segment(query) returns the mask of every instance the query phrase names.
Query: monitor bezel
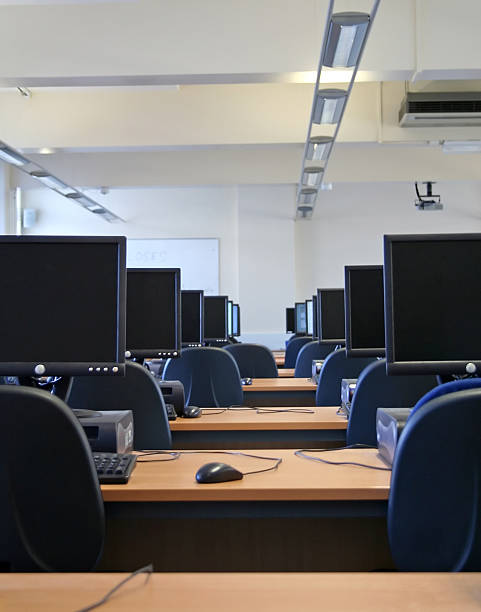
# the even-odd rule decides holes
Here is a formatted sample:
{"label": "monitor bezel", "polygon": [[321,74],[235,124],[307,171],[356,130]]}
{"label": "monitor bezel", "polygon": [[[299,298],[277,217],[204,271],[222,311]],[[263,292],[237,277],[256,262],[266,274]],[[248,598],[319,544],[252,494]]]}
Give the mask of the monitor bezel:
{"label": "monitor bezel", "polygon": [[[285,312],[286,323],[285,328],[286,329],[285,333],[290,334],[291,334],[295,333],[295,307],[286,307]],[[293,320],[292,330],[288,329],[289,328],[288,321],[288,315],[289,317],[288,311],[292,311],[292,322]]]}
{"label": "monitor bezel", "polygon": [[318,340],[319,338],[318,325],[318,315],[317,298],[317,294],[312,296],[313,310],[313,332],[312,336],[313,340]]}
{"label": "monitor bezel", "polygon": [[[118,265],[117,298],[117,336],[116,359],[111,362],[81,362],[77,361],[65,362],[0,362],[0,375],[17,376],[125,376],[126,324],[126,236],[77,236],[15,235],[1,235],[0,243],[72,243],[91,244],[96,243],[103,244],[117,244]],[[45,370],[41,372],[37,370],[38,366],[44,366]],[[85,314],[90,317],[90,312]]]}
{"label": "monitor bezel", "polygon": [[[227,326],[227,337],[233,337],[233,300],[228,299],[228,307]],[[230,321],[231,325],[229,330],[229,309],[230,311]]]}
{"label": "monitor bezel", "polygon": [[481,373],[481,360],[423,361],[395,361],[395,355],[392,293],[392,243],[397,242],[456,241],[462,240],[467,241],[481,241],[481,233],[453,234],[390,234],[384,236],[384,292],[385,314],[386,350],[386,370],[388,375],[407,374],[437,374],[441,375],[460,374],[466,374],[466,364],[475,363],[477,374]]}
{"label": "monitor bezel", "polygon": [[[221,338],[222,337],[210,337],[204,336],[204,342],[228,342],[228,319],[227,321],[228,314],[227,310],[228,308],[228,295],[204,295],[204,299],[213,298],[224,298],[224,306],[225,328],[225,337]],[[204,303],[204,313],[205,311],[205,301]],[[205,333],[205,327],[204,330]]]}
{"label": "monitor bezel", "polygon": [[351,327],[351,315],[350,303],[351,299],[350,278],[350,272],[353,270],[357,271],[366,270],[383,270],[383,266],[379,264],[380,265],[355,265],[345,266],[345,285],[344,289],[345,293],[345,330],[346,338],[345,345],[347,357],[384,357],[386,353],[385,347],[352,348]]}
{"label": "monitor bezel", "polygon": [[[313,337],[314,322],[314,318],[313,303],[312,299],[307,299],[305,300],[306,310],[306,335],[312,337]],[[309,331],[308,307],[308,306],[309,302],[311,303],[311,326],[312,328],[310,333]]]}
{"label": "monitor bezel", "polygon": [[324,339],[322,336],[322,326],[321,319],[322,321],[321,312],[321,298],[322,292],[333,291],[343,291],[344,294],[344,288],[340,287],[332,287],[328,288],[317,288],[317,297],[318,319],[318,335],[320,344],[335,344],[343,346],[345,345],[345,338],[332,338]]}
{"label": "monitor bezel", "polygon": [[[197,347],[202,347],[204,343],[204,290],[181,290],[181,300],[183,294],[198,294],[199,296],[200,325],[200,333],[199,335],[200,339],[198,343],[184,342],[182,337],[182,347],[188,348]],[[181,329],[182,327],[182,310],[181,311]]]}
{"label": "monitor bezel", "polygon": [[[235,303],[233,305],[233,322],[234,320],[234,310],[237,313],[235,319],[236,317],[237,329],[237,333],[234,333],[233,334],[233,337],[239,337],[241,334],[241,327],[240,312],[240,308],[239,304]],[[233,333],[234,332],[234,325],[233,327]]]}
{"label": "monitor bezel", "polygon": [[306,306],[305,302],[295,302],[295,315],[294,320],[295,334],[298,335],[307,335],[307,312],[305,312],[305,319],[306,323],[305,330],[301,332],[298,328],[297,321],[297,311],[298,307],[302,307],[303,306],[306,310]]}
{"label": "monitor bezel", "polygon": [[[146,273],[152,274],[156,272],[161,273],[173,273],[175,286],[175,319],[174,323],[175,327],[175,341],[176,347],[156,347],[143,348],[133,347],[127,347],[126,356],[129,358],[139,359],[154,358],[178,358],[181,354],[181,268],[127,268],[127,283],[129,274]],[[151,307],[155,308],[155,304]]]}

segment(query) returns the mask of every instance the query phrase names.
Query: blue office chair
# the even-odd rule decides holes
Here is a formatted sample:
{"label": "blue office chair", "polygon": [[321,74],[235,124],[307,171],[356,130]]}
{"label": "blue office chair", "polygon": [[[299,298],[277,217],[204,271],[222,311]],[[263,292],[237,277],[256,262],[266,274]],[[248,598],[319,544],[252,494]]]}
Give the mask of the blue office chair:
{"label": "blue office chair", "polygon": [[[90,448],[85,434],[76,417],[64,402],[43,390],[18,386],[1,386],[0,391],[0,426],[6,434],[1,445],[9,492],[8,510],[14,527],[10,529],[10,561],[14,570],[29,569],[77,572],[90,570],[96,566],[102,554],[105,534],[103,502]],[[15,533],[18,541],[15,546]]]}
{"label": "blue office chair", "polygon": [[335,344],[321,344],[317,341],[312,341],[303,345],[299,351],[295,364],[295,370],[294,377],[303,378],[310,378],[312,375],[312,360],[324,360],[329,354],[335,350],[336,346]]}
{"label": "blue office chair", "polygon": [[72,378],[66,399],[67,404],[72,408],[99,410],[132,410],[134,423],[134,448],[138,450],[147,449],[168,449],[172,447],[171,433],[163,397],[159,387],[151,373],[145,368],[134,362],[126,362],[126,377],[104,376],[81,376]]}
{"label": "blue office chair", "polygon": [[266,347],[260,344],[246,343],[227,345],[223,348],[232,355],[236,362],[242,378],[250,377],[253,378],[271,378],[278,377],[278,369],[272,352]]}
{"label": "blue office chair", "polygon": [[436,375],[405,375],[387,376],[386,371],[386,360],[382,359],[372,363],[365,368],[359,377],[351,406],[346,440],[348,444],[356,444],[360,443],[369,445],[377,446],[376,430],[376,412],[378,407],[392,408],[397,407],[411,407],[430,390],[437,385]]}
{"label": "blue office chair", "polygon": [[371,357],[353,358],[347,358],[345,349],[340,349],[333,352],[325,359],[320,375],[316,393],[316,406],[340,406],[340,398],[341,382],[343,378],[357,378],[364,368],[371,364],[376,359]]}
{"label": "blue office chair", "polygon": [[306,344],[313,341],[311,336],[303,336],[301,337],[296,337],[289,341],[286,347],[285,356],[284,368],[295,368],[296,360],[299,352],[302,347]]}
{"label": "blue office chair", "polygon": [[187,405],[193,405],[201,407],[226,407],[234,405],[243,405],[243,394],[239,370],[235,360],[225,349],[204,347],[184,349],[179,358],[168,360],[164,369],[163,380],[179,380],[183,383]]}
{"label": "blue office chair", "polygon": [[388,533],[393,559],[398,569],[405,571],[481,571],[481,389],[471,388],[436,397],[425,403],[410,417],[399,440],[394,460],[388,509]]}

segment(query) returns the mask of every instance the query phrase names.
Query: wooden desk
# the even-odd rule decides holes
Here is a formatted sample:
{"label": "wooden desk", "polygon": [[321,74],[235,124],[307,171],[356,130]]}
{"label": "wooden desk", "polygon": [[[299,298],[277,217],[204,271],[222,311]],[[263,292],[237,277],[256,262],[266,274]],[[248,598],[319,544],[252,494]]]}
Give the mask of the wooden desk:
{"label": "wooden desk", "polygon": [[243,386],[245,404],[251,406],[315,406],[315,394],[317,386],[309,379],[305,378],[260,378],[258,379],[253,379],[252,384]]}
{"label": "wooden desk", "polygon": [[274,358],[277,366],[283,366],[285,362],[285,351],[273,351]]}
{"label": "wooden desk", "polygon": [[[107,520],[107,540],[100,570],[119,571],[131,570],[153,561],[156,571],[356,571],[392,567],[386,531],[386,517],[390,472],[351,466],[336,466],[308,461],[295,456],[292,450],[255,450],[258,455],[284,458],[278,470],[245,476],[243,480],[209,485],[195,483],[195,473],[200,466],[211,461],[227,462],[245,472],[265,468],[266,461],[213,453],[183,455],[176,461],[138,463],[128,484],[102,486]],[[375,450],[349,450],[327,453],[332,460],[351,459],[378,466],[383,465]]]}
{"label": "wooden desk", "polygon": [[294,376],[295,368],[280,368],[278,371],[278,376],[281,378],[293,378]]}
{"label": "wooden desk", "polygon": [[[432,573],[372,573],[330,574],[308,573],[301,574],[269,573],[254,574],[154,573],[145,583],[145,575],[139,575],[120,589],[100,610],[119,612],[173,610],[177,612],[226,612],[264,611],[289,612],[322,608],[329,612],[403,612],[407,610],[423,612],[478,612],[481,606],[481,573],[440,574]],[[60,574],[3,574],[0,586],[0,599],[2,612],[33,610],[40,612],[64,612],[86,607],[101,598],[127,575],[118,573]]]}
{"label": "wooden desk", "polygon": [[[313,410],[312,414],[301,412],[272,412],[258,413],[253,409],[230,409],[218,414],[219,409],[204,409],[201,417],[193,419],[178,418],[170,423],[172,432],[173,448],[179,449],[196,448],[226,449],[239,448],[323,448],[335,445],[344,445],[347,426],[347,418],[336,414],[337,407],[296,407],[292,410]],[[266,407],[265,410],[284,410],[282,407]]]}

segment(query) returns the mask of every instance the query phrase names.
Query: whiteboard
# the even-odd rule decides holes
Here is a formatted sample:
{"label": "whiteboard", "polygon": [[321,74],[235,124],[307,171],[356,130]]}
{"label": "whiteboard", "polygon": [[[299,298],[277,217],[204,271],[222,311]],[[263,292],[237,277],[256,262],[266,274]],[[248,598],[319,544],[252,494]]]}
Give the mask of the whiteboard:
{"label": "whiteboard", "polygon": [[218,238],[206,239],[186,238],[184,239],[127,239],[127,267],[134,268],[181,268],[181,289],[203,289],[207,295],[219,295],[219,242]]}

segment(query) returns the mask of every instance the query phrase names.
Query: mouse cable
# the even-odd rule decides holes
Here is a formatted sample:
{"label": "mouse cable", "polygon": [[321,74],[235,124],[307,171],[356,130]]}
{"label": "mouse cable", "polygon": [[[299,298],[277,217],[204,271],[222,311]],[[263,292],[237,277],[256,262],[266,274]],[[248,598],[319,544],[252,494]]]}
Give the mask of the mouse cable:
{"label": "mouse cable", "polygon": [[180,454],[223,454],[237,456],[241,456],[251,458],[264,460],[275,461],[276,463],[271,467],[253,471],[243,472],[243,476],[258,473],[265,472],[277,469],[282,462],[282,458],[276,457],[267,457],[239,451],[219,450],[196,450],[188,451],[190,450],[180,451]]}
{"label": "mouse cable", "polygon": [[286,413],[284,412],[294,413],[313,414],[316,412],[314,410],[306,408],[267,408],[259,407],[255,409],[258,414],[267,413]]}
{"label": "mouse cable", "polygon": [[[202,415],[205,416],[209,416],[221,414],[227,412],[228,408],[202,408]],[[210,412],[205,412],[208,411]]]}
{"label": "mouse cable", "polygon": [[[168,455],[168,457],[162,459],[158,459],[152,460],[154,461],[161,462],[171,461],[179,459],[180,455],[178,451],[154,450],[142,450],[136,457],[144,457],[154,455]],[[143,462],[147,463],[152,461],[142,460],[137,460],[138,463],[143,463]]]}
{"label": "mouse cable", "polygon": [[147,574],[146,579],[144,585],[148,582],[153,571],[153,564],[148,565],[138,569],[133,572],[128,576],[122,580],[108,592],[99,600],[90,605],[79,610],[76,612],[88,612],[105,604],[116,591],[133,578],[138,575],[142,573]]}
{"label": "mouse cable", "polygon": [[319,453],[343,450],[360,449],[373,449],[377,447],[363,444],[354,444],[343,447],[323,449],[301,449],[294,452],[296,456],[307,460],[320,462],[333,465],[353,465],[381,471],[391,471],[393,468],[374,466],[358,462],[346,461],[339,461],[341,462],[332,461],[318,457],[311,457],[305,453]]}

